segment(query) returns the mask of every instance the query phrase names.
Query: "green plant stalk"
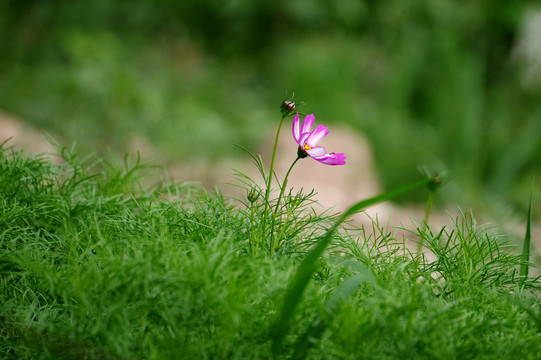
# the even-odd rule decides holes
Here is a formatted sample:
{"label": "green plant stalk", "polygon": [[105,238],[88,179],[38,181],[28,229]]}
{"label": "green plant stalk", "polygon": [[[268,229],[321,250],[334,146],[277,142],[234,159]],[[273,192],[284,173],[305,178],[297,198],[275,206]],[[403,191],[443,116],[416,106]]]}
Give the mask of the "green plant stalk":
{"label": "green plant stalk", "polygon": [[418,262],[420,257],[422,253],[422,250],[424,246],[425,235],[425,231],[428,227],[428,223],[434,198],[435,192],[435,188],[429,187],[429,191],[426,210],[423,222],[423,230],[421,234],[422,235],[419,240],[417,248],[416,257],[416,262]]}
{"label": "green plant stalk", "polygon": [[[274,230],[276,218],[281,200],[283,196],[285,189],[287,185],[288,177],[292,169],[297,162],[301,158],[298,156],[293,162],[286,174],[283,182],[281,188],[279,196],[277,200],[275,208],[272,216],[271,231],[270,236],[271,234],[271,256],[278,246],[279,238],[277,238],[275,242],[274,237]],[[282,230],[281,234],[284,232]]]}
{"label": "green plant stalk", "polygon": [[251,239],[252,251],[252,255],[257,255],[257,246],[255,234],[254,229],[254,215],[253,202],[250,206],[250,221],[251,229],[250,227]]}
{"label": "green plant stalk", "polygon": [[278,211],[280,202],[285,190],[287,183],[288,177],[292,169],[297,162],[300,158],[301,157],[297,157],[292,164],[288,170],[285,176],[277,202],[275,208],[274,213],[276,214]]}
{"label": "green plant stalk", "polygon": [[271,250],[271,254],[278,249],[282,237],[284,233],[286,227],[289,222],[290,219],[293,214],[293,210],[289,211],[283,226],[278,236],[277,237],[273,247]]}
{"label": "green plant stalk", "polygon": [[424,223],[427,227],[429,219],[433,203],[435,191],[436,190],[430,189],[428,196],[427,205],[424,219]]}
{"label": "green plant stalk", "polygon": [[282,342],[286,334],[289,322],[294,316],[295,310],[302,298],[302,296],[316,268],[317,261],[329,244],[335,231],[349,216],[362,211],[367,207],[393,198],[411,191],[420,187],[430,184],[433,180],[431,177],[381,194],[376,196],[359,202],[350,207],[323,236],[317,245],[311,250],[300,264],[291,281],[289,282],[279,316],[273,327],[272,333],[273,337],[272,351],[275,357],[281,352]]}
{"label": "green plant stalk", "polygon": [[429,219],[434,199],[434,196],[436,191],[442,183],[442,178],[438,175],[434,175],[429,177],[428,186],[429,190],[426,209],[419,240],[416,253],[415,260],[415,272],[417,272],[424,245],[425,240],[425,236],[428,230],[429,224]]}
{"label": "green plant stalk", "polygon": [[269,173],[267,177],[266,189],[265,196],[265,204],[264,215],[263,228],[262,232],[264,238],[266,231],[267,214],[269,207],[269,200],[272,181],[272,177],[274,172],[274,165],[276,154],[277,146],[282,125],[284,120],[286,116],[284,113],[281,118],[279,126],[276,134],[270,166]]}
{"label": "green plant stalk", "polygon": [[[434,176],[429,179],[430,180],[428,184],[429,190],[426,209],[416,253],[414,261],[412,293],[412,299],[416,299],[418,296],[419,288],[419,284],[417,280],[421,258],[423,251],[426,236],[429,226],[429,219],[436,191],[442,180],[438,176]],[[417,308],[411,312],[408,321],[408,335],[410,339],[413,335],[413,324],[418,309]]]}

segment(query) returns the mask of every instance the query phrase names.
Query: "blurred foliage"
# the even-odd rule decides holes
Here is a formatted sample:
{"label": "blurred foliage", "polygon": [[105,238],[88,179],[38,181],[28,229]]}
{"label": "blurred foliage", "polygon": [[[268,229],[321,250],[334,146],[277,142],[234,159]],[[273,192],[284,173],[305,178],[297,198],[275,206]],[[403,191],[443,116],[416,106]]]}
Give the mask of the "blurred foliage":
{"label": "blurred foliage", "polygon": [[33,1],[1,0],[0,5],[0,108],[87,148],[125,151],[134,137],[146,137],[167,160],[206,159],[218,161],[237,152],[230,144],[239,142],[255,151],[279,118],[278,105],[287,92],[308,105],[304,108],[326,123],[344,123],[367,134],[375,150],[376,162],[386,189],[419,178],[419,166],[447,171],[457,180],[445,192],[456,201],[457,196],[474,197],[481,203],[506,204],[526,208],[532,175],[541,173],[541,78],[523,82],[529,64],[517,54],[524,16],[535,2],[422,0],[392,1],[329,0],[269,1],[155,0]]}

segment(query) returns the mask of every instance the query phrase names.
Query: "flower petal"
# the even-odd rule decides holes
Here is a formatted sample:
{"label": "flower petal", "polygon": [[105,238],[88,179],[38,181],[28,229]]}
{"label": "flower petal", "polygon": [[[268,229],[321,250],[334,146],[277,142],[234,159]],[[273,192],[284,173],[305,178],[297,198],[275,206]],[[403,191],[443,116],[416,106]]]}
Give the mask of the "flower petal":
{"label": "flower petal", "polygon": [[331,165],[343,165],[347,162],[345,162],[346,157],[344,153],[330,153],[324,155],[320,157],[313,157],[313,159],[324,164]]}
{"label": "flower petal", "polygon": [[318,125],[314,131],[313,130],[305,141],[309,146],[314,147],[329,133],[328,128],[320,124],[321,125]]}
{"label": "flower petal", "polygon": [[305,116],[302,125],[301,130],[301,134],[308,133],[310,133],[312,129],[313,125],[315,121],[315,116],[312,114],[310,114]]}
{"label": "flower petal", "polygon": [[300,146],[304,148],[304,146],[306,143],[307,138],[309,137],[311,133],[305,133],[303,134],[301,133],[300,141],[298,143]]}
{"label": "flower petal", "polygon": [[301,133],[300,132],[300,128],[299,124],[300,120],[299,114],[297,113],[293,120],[293,125],[292,129],[294,140],[301,146],[302,146],[300,142],[299,143]]}
{"label": "flower petal", "polygon": [[328,153],[326,152],[324,147],[317,146],[305,151],[305,152],[309,154],[312,157],[321,157]]}

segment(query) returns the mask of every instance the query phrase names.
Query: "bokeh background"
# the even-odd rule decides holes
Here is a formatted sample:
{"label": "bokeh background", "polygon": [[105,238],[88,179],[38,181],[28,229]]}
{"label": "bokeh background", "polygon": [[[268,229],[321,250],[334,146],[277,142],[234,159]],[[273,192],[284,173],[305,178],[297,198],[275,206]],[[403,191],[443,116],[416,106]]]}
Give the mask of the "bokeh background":
{"label": "bokeh background", "polygon": [[[80,153],[90,152],[124,154],[138,147],[150,149],[161,164],[200,162],[210,167],[232,158],[247,158],[231,144],[238,143],[257,153],[276,129],[281,101],[295,93],[295,99],[306,103],[301,111],[314,112],[318,120],[330,126],[344,126],[366,136],[383,190],[419,179],[423,171],[446,171],[450,180],[438,201],[476,208],[499,219],[516,215],[524,219],[534,174],[541,185],[541,25],[541,7],[535,1],[473,0],[410,0],[392,1],[332,0],[263,1],[241,0],[92,0],[0,0],[0,111],[55,137],[67,145],[76,142]],[[412,193],[404,202],[425,201],[424,197]],[[541,210],[541,197],[537,197],[536,210]]]}

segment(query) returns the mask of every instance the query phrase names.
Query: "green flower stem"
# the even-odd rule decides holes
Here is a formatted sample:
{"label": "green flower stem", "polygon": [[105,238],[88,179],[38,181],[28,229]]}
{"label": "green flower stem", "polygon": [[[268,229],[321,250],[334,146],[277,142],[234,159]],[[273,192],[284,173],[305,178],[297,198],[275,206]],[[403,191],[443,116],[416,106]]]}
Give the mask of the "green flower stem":
{"label": "green flower stem", "polygon": [[287,185],[288,177],[292,169],[297,162],[301,158],[299,155],[293,162],[286,174],[284,180],[282,184],[280,193],[272,216],[271,231],[271,256],[278,246],[283,230],[280,234],[274,242],[274,228],[277,214],[279,209],[280,203]]}
{"label": "green flower stem", "polygon": [[287,184],[288,177],[292,169],[297,162],[300,158],[301,157],[297,157],[292,164],[288,170],[285,176],[278,199],[278,200],[275,207],[274,214],[276,214],[279,208],[279,205],[282,197],[286,188]]}
{"label": "green flower stem", "polygon": [[431,189],[429,191],[426,210],[425,215],[422,226],[423,226],[421,234],[420,233],[421,236],[418,243],[416,255],[416,261],[418,262],[421,256],[423,250],[426,233],[428,229],[428,223],[434,197],[435,190]]}
{"label": "green flower stem", "polygon": [[435,192],[441,184],[441,177],[437,176],[432,176],[429,180],[429,190],[426,210],[423,222],[423,226],[420,239],[418,243],[416,258],[417,266],[418,268],[418,263],[420,259],[424,245],[425,238],[428,231],[429,223],[428,223],[434,199]]}
{"label": "green flower stem", "polygon": [[424,224],[428,226],[428,222],[432,206],[434,198],[435,190],[430,189],[428,196],[427,205],[424,220]]}
{"label": "green flower stem", "polygon": [[281,118],[279,126],[276,135],[272,156],[270,166],[269,173],[266,180],[265,204],[262,234],[265,237],[266,229],[267,214],[269,207],[269,200],[271,188],[272,178],[274,171],[274,165],[276,154],[277,146],[282,125],[284,120],[286,116],[284,113]]}
{"label": "green flower stem", "polygon": [[[429,232],[429,219],[434,199],[435,193],[441,182],[441,178],[438,176],[432,176],[429,180],[428,186],[429,190],[426,210],[420,234],[420,238],[418,243],[416,255],[414,259],[412,281],[413,279],[412,292],[412,299],[419,299],[419,269],[426,237]],[[414,333],[414,320],[416,315],[419,310],[419,306],[415,306],[410,314],[408,321],[408,337],[411,339]]]}
{"label": "green flower stem", "polygon": [[252,255],[257,255],[257,244],[255,235],[254,230],[254,208],[253,203],[251,203],[250,208],[250,221],[251,229],[250,231],[251,239]]}
{"label": "green flower stem", "polygon": [[271,161],[269,172],[267,180],[265,197],[266,209],[268,209],[269,199],[271,187],[273,173],[274,171],[274,165],[276,154],[277,146],[279,138],[279,136],[283,122],[286,116],[282,115],[279,126],[277,132],[274,145]]}

